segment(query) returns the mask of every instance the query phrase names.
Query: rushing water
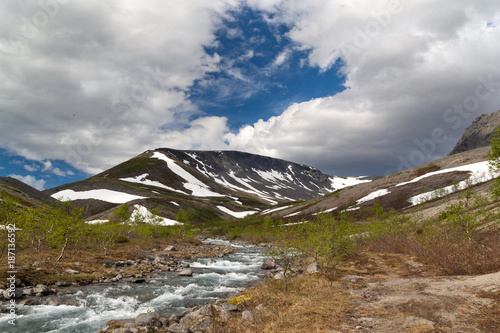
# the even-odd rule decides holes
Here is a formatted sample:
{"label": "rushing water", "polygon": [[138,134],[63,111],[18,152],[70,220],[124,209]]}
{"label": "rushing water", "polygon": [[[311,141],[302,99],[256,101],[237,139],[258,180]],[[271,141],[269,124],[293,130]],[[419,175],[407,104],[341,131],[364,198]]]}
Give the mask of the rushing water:
{"label": "rushing water", "polygon": [[214,258],[200,259],[190,264],[194,274],[190,277],[175,277],[173,272],[159,273],[149,283],[139,284],[117,283],[109,285],[90,285],[82,287],[76,294],[61,297],[76,299],[80,305],[76,306],[61,305],[57,306],[18,306],[17,310],[16,327],[7,323],[8,317],[3,313],[0,318],[0,332],[16,332],[29,333],[52,332],[96,332],[105,327],[107,320],[116,319],[135,318],[138,314],[150,311],[163,314],[180,313],[189,306],[207,303],[236,292],[247,286],[261,276],[260,265],[263,258],[259,252],[259,248],[247,245],[236,244],[221,240],[209,239],[209,244],[230,245],[235,249],[234,253],[222,258]]}

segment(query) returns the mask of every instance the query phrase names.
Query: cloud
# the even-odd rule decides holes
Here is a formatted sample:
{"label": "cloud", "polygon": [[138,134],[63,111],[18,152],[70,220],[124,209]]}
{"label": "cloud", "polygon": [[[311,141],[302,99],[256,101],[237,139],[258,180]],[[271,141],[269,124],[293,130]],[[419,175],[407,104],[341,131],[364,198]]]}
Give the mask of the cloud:
{"label": "cloud", "polygon": [[12,174],[8,176],[16,179],[41,191],[45,189],[45,180],[41,179],[37,179],[31,175],[23,176],[15,174]]}
{"label": "cloud", "polygon": [[30,172],[34,172],[38,170],[38,167],[35,165],[23,165],[23,168],[26,170]]}
{"label": "cloud", "polygon": [[49,171],[51,168],[52,170],[52,165],[51,161],[46,160],[48,161],[42,161],[43,166],[42,168],[42,172]]}
{"label": "cloud", "polygon": [[[23,18],[30,18],[41,9],[36,2],[0,2],[0,28],[9,38],[0,40],[0,80],[2,119],[0,123],[0,146],[13,153],[35,161],[64,160],[81,170],[91,173],[99,172],[148,149],[162,147],[185,149],[236,149],[283,158],[315,166],[326,172],[338,174],[379,174],[446,155],[476,116],[498,110],[500,105],[500,68],[498,62],[500,31],[500,3],[488,0],[371,1],[296,0],[198,1],[171,2],[95,1],[61,4],[58,12],[44,25],[30,31]],[[214,85],[214,91],[227,98],[248,98],[269,84],[247,75],[231,62],[253,58],[257,53],[237,54],[230,60],[205,50],[219,43],[215,37],[229,11],[240,9],[246,5],[260,11],[269,26],[287,26],[289,31],[275,38],[288,39],[296,50],[308,53],[306,65],[316,68],[326,76],[335,63],[346,78],[345,91],[316,99],[291,105],[274,117],[259,120],[231,133],[226,118],[204,114],[190,99],[191,88],[197,83],[210,87],[214,80],[207,73],[224,73],[233,85],[223,81]],[[284,65],[290,55],[284,51],[269,64]],[[9,37],[27,35],[18,43]],[[434,140],[439,131],[441,140]],[[237,37],[236,29],[229,34]]]}
{"label": "cloud", "polygon": [[[182,127],[189,128],[191,120],[200,116],[200,110],[189,101],[188,91],[195,81],[203,79],[206,73],[218,71],[219,56],[206,54],[206,47],[215,45],[215,32],[220,26],[225,13],[239,4],[238,0],[228,0],[175,2],[153,1],[145,3],[130,1],[109,1],[105,3],[96,0],[83,3],[73,2],[59,5],[57,13],[50,17],[47,24],[29,22],[35,13],[44,11],[37,2],[29,3],[22,2],[0,3],[0,29],[7,32],[7,38],[0,39],[0,88],[5,98],[1,98],[2,118],[0,125],[0,146],[9,152],[36,161],[65,160],[82,170],[92,173],[113,165],[153,146],[165,145],[157,134],[164,134],[162,128]],[[17,43],[13,36],[22,42]]]}
{"label": "cloud", "polygon": [[[500,45],[491,42],[500,37],[500,30],[487,24],[500,16],[500,5],[486,1],[470,2],[426,1],[406,1],[393,8],[385,1],[361,1],[358,5],[333,1],[307,1],[307,8],[297,1],[252,1],[257,7],[275,14],[270,24],[285,22],[293,26],[287,36],[299,47],[309,51],[308,64],[324,71],[339,59],[343,60],[341,70],[346,76],[346,90],[338,94],[290,106],[282,114],[244,127],[237,133],[227,133],[226,138],[233,148],[257,152],[314,165],[331,173],[382,173],[420,164],[447,154],[461,135],[466,126],[478,115],[500,109],[500,69],[494,60],[500,52]],[[441,135],[437,141],[432,136],[437,133]],[[478,91],[482,94],[480,99],[475,95]]]}

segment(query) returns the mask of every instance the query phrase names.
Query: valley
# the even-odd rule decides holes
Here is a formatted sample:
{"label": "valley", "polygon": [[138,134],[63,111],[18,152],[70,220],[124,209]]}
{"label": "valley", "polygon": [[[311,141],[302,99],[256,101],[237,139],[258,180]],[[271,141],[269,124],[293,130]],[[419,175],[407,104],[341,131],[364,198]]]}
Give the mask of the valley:
{"label": "valley", "polygon": [[[441,159],[385,177],[341,177],[325,175],[316,169],[295,163],[240,152],[152,150],[87,179],[40,192],[14,179],[0,178],[2,220],[17,227],[0,231],[16,235],[16,290],[22,292],[11,298],[5,284],[2,294],[6,301],[16,298],[20,319],[25,318],[22,328],[38,323],[37,311],[49,311],[54,317],[44,327],[49,331],[63,327],[80,332],[166,332],[200,326],[200,332],[303,332],[308,327],[317,332],[441,332],[492,332],[499,328],[495,318],[500,308],[498,293],[500,203],[490,193],[499,172],[490,167],[490,146],[480,146],[450,155]],[[194,319],[188,313],[203,311],[203,304],[214,301],[214,309]],[[259,266],[265,258],[272,259],[273,267],[269,269]],[[221,310],[230,303],[235,308],[229,314]],[[0,269],[7,273],[7,261],[3,260]],[[138,319],[145,314],[150,317],[145,324]],[[181,318],[171,320],[169,316],[182,313]],[[96,294],[107,295],[98,302]],[[5,260],[7,245],[2,244]],[[65,322],[61,315],[73,318]],[[329,295],[317,299],[312,295]]]}

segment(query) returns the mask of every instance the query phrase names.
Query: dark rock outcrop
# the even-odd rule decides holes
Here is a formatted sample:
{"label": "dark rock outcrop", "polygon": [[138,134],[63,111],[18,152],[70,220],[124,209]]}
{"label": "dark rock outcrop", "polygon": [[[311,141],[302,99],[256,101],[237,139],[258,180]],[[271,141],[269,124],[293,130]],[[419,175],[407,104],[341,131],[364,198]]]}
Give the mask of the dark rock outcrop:
{"label": "dark rock outcrop", "polygon": [[488,114],[484,114],[476,118],[472,124],[468,127],[449,155],[451,155],[467,151],[482,147],[489,146],[493,133],[500,125],[500,110],[496,112]]}

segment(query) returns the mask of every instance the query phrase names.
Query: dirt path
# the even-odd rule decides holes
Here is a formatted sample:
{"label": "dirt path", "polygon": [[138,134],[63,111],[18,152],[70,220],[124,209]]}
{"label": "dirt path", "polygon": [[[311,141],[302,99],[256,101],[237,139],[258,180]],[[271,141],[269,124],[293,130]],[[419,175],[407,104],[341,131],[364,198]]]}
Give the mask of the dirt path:
{"label": "dirt path", "polygon": [[500,332],[500,272],[486,275],[476,276],[437,277],[427,276],[422,265],[410,260],[405,262],[408,269],[418,276],[408,277],[401,276],[400,272],[380,259],[375,260],[380,273],[374,276],[358,275],[348,275],[343,278],[351,287],[352,302],[359,304],[352,313],[348,323],[339,331],[332,332],[442,332]]}

